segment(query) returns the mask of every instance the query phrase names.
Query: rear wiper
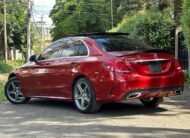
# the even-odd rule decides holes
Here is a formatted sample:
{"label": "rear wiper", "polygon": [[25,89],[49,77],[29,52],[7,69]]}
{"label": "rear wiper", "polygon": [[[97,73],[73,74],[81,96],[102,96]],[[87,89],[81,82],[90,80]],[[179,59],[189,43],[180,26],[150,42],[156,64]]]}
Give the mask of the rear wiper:
{"label": "rear wiper", "polygon": [[137,51],[127,54],[118,55],[117,57],[121,57],[135,55],[140,54],[153,53],[161,53],[170,54],[172,53],[168,50],[158,49],[149,49],[147,50],[141,50]]}

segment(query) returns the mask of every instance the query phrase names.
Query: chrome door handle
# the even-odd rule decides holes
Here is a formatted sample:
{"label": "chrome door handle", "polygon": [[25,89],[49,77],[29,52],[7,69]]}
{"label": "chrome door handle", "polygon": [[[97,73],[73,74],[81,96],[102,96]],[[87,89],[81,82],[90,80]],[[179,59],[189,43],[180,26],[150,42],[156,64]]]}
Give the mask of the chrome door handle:
{"label": "chrome door handle", "polygon": [[77,62],[73,62],[70,64],[74,65],[78,65],[78,63]]}

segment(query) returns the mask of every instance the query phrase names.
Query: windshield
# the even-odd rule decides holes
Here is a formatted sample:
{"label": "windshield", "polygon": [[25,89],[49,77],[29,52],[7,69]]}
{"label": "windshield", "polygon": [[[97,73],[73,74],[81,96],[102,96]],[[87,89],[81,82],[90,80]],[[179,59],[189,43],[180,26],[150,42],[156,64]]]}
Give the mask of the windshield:
{"label": "windshield", "polygon": [[124,37],[113,37],[109,38],[100,38],[96,39],[97,44],[101,47],[101,49],[107,52],[125,51],[133,51],[142,50],[153,49],[150,46],[142,42]]}

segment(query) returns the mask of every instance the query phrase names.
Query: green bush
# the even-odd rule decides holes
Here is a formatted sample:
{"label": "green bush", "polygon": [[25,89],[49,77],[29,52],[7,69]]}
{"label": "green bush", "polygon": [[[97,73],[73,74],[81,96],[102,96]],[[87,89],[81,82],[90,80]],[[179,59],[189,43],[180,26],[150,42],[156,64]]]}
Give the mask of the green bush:
{"label": "green bush", "polygon": [[188,70],[185,70],[185,82],[188,86],[190,83],[190,78],[188,72]]}
{"label": "green bush", "polygon": [[110,31],[113,32],[122,32],[129,33],[129,37],[143,41],[149,44],[155,48],[158,48],[170,50],[174,50],[174,33],[175,27],[174,20],[168,15],[157,12],[158,13],[152,12],[146,12],[142,13],[143,12],[130,16],[126,16],[120,24],[115,28]]}
{"label": "green bush", "polygon": [[12,67],[11,66],[4,63],[5,62],[0,62],[0,72],[7,73],[11,71],[12,69]]}
{"label": "green bush", "polygon": [[0,61],[0,72],[3,73],[9,73],[14,69],[22,65],[23,63],[23,61],[19,60],[17,61],[8,61],[8,62],[6,65],[4,61]]}
{"label": "green bush", "polygon": [[6,65],[4,61],[0,61],[0,101],[5,100],[4,92],[4,88],[5,84],[7,81],[8,74],[14,69],[22,65],[23,63],[23,61],[8,61],[8,62]]}

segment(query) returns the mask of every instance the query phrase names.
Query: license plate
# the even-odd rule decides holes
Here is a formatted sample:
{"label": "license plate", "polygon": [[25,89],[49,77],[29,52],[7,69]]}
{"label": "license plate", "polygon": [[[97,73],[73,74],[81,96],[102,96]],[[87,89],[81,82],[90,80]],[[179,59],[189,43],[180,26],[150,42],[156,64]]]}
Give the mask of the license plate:
{"label": "license plate", "polygon": [[161,72],[162,71],[162,67],[160,63],[158,62],[150,62],[149,64],[148,62],[148,67],[150,72]]}

